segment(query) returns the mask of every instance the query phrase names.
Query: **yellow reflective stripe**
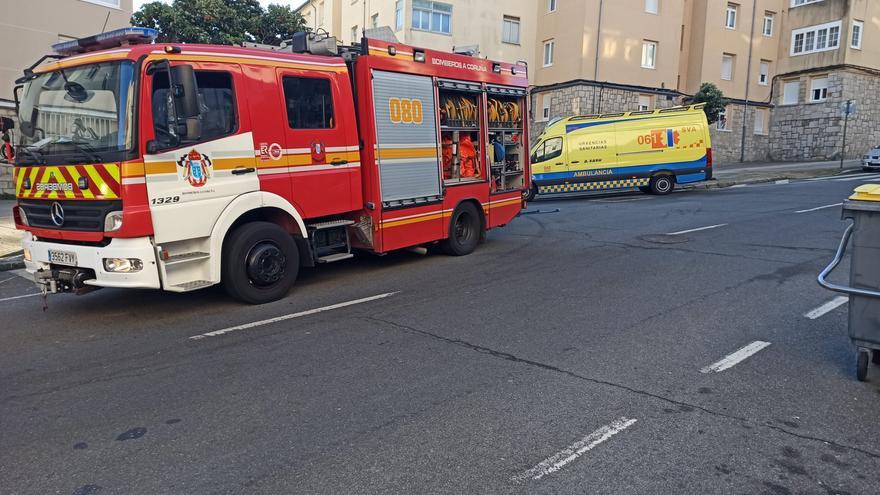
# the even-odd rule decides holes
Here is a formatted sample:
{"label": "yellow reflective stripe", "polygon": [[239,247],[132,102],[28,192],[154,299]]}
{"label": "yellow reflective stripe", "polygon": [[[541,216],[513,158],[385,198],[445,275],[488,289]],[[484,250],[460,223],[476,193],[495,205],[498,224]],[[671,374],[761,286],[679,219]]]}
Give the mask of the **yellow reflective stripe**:
{"label": "yellow reflective stripe", "polygon": [[[81,176],[76,168],[77,167],[70,167],[68,170],[74,182],[78,183]],[[85,199],[93,199],[94,195],[89,189],[81,190],[81,192]],[[86,168],[90,168],[87,165]]]}
{"label": "yellow reflective stripe", "polygon": [[415,158],[428,158],[437,156],[437,148],[401,148],[395,149],[379,149],[379,159],[392,159]]}
{"label": "yellow reflective stripe", "polygon": [[93,166],[86,166],[85,169],[92,181],[98,188],[101,195],[109,199],[114,199],[117,197],[112,190],[101,177],[97,171]]}

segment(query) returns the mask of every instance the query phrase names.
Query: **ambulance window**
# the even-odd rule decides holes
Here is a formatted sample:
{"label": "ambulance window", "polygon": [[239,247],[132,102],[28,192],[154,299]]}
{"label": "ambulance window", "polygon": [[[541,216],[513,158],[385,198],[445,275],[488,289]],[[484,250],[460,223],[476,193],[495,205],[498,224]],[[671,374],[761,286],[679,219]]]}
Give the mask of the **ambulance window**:
{"label": "ambulance window", "polygon": [[291,129],[328,129],[334,127],[332,96],[330,80],[321,78],[283,77],[283,87],[287,110],[288,124]]}
{"label": "ambulance window", "polygon": [[547,140],[537,146],[532,157],[532,163],[538,163],[552,159],[561,156],[562,152],[562,137],[555,137]]}
{"label": "ambulance window", "polygon": [[[201,127],[200,141],[207,141],[231,134],[235,131],[237,120],[231,74],[225,72],[209,71],[195,71],[196,81],[198,87]],[[168,129],[167,108],[165,103],[169,89],[167,73],[158,71],[153,78],[152,108],[154,127],[157,139],[161,140],[165,136],[169,135]]]}

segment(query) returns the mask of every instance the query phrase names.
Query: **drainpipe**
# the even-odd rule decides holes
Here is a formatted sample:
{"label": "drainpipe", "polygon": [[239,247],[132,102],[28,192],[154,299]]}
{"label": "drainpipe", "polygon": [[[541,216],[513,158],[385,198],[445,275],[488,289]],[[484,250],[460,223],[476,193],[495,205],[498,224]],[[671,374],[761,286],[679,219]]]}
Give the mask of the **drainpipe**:
{"label": "drainpipe", "polygon": [[740,162],[744,162],[747,124],[746,115],[747,115],[749,99],[752,59],[755,34],[755,28],[757,9],[757,0],[753,0],[753,13],[751,27],[747,65],[745,97],[745,103],[743,111],[741,145]]}
{"label": "drainpipe", "polygon": [[[600,48],[601,35],[604,0],[599,0],[599,7],[596,37],[596,46],[594,64],[594,81],[598,82],[599,78],[598,77],[599,64]],[[596,109],[597,105],[596,92],[594,86],[593,105],[593,109],[592,113],[598,113]]]}

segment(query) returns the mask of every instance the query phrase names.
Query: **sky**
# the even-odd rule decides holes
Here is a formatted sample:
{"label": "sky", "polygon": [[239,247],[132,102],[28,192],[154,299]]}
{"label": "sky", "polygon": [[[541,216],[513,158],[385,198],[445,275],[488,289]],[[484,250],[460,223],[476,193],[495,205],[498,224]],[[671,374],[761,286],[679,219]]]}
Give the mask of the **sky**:
{"label": "sky", "polygon": [[[298,7],[307,0],[259,0],[261,4],[265,7],[270,3],[284,5],[289,5],[294,8]],[[142,4],[149,3],[154,0],[133,0],[134,10],[135,11],[139,10]],[[171,0],[160,0],[166,3],[171,3]]]}

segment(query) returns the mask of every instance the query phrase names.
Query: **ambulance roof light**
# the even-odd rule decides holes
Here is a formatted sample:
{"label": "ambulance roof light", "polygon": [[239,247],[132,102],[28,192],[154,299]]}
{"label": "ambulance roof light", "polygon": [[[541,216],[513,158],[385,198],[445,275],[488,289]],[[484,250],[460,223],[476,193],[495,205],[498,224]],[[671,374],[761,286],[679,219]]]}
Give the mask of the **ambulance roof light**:
{"label": "ambulance roof light", "polygon": [[157,29],[138,27],[127,27],[74,40],[59,43],[52,45],[53,51],[59,55],[66,56],[112,48],[124,45],[149,44],[153,42],[158,35]]}

